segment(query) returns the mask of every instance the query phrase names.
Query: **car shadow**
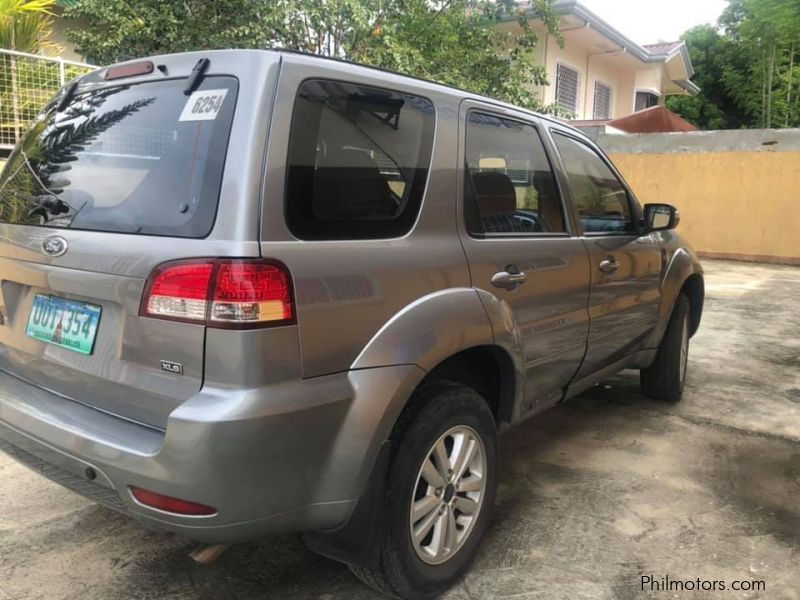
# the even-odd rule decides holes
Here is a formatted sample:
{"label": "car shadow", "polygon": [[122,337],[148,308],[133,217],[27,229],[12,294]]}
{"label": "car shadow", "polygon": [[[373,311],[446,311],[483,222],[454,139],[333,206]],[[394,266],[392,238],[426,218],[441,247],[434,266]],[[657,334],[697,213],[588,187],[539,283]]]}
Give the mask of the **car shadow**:
{"label": "car shadow", "polygon": [[[95,531],[95,537],[111,533],[119,539],[131,537],[140,539],[135,549],[121,553],[113,563],[118,569],[97,598],[167,597],[218,598],[323,598],[330,600],[337,598],[376,598],[380,597],[357,581],[346,566],[310,552],[297,534],[277,536],[260,542],[231,546],[216,562],[206,566],[196,564],[187,555],[197,544],[177,535],[154,532],[143,533],[141,524],[97,506],[85,510],[79,520],[96,525],[103,523],[104,532]],[[579,468],[562,466],[541,458],[552,451],[555,444],[584,437],[589,432],[611,442],[637,426],[637,413],[669,411],[665,405],[645,399],[639,392],[638,373],[621,373],[566,403],[558,405],[504,433],[499,444],[498,496],[492,520],[477,560],[479,565],[500,546],[507,546],[508,531],[518,513],[531,511],[531,505],[537,504],[537,485],[572,481],[582,476]]]}

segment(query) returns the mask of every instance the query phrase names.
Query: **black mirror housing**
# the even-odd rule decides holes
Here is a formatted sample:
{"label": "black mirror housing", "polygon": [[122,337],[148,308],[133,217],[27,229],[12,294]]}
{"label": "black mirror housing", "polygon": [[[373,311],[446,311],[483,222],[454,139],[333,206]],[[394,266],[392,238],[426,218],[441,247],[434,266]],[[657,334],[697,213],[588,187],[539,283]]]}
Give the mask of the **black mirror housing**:
{"label": "black mirror housing", "polygon": [[644,204],[643,217],[645,228],[648,232],[672,230],[676,228],[680,221],[679,211],[674,206],[663,203]]}

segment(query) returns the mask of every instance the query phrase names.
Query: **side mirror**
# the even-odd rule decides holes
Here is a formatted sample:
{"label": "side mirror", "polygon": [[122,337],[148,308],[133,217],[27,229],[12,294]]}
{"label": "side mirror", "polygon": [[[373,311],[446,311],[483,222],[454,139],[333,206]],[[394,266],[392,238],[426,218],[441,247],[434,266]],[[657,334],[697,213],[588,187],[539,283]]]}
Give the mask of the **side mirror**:
{"label": "side mirror", "polygon": [[644,205],[644,222],[647,232],[671,230],[676,228],[680,221],[679,211],[672,205],[659,203]]}

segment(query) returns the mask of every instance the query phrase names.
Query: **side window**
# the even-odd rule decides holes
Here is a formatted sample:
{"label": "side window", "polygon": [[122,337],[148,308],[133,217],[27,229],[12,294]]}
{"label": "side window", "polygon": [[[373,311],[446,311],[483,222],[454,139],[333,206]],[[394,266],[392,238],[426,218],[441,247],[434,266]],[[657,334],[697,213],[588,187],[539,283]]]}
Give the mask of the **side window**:
{"label": "side window", "polygon": [[433,104],[425,98],[395,91],[330,80],[308,80],[301,85],[295,103],[290,134],[286,198],[286,217],[289,228],[298,238],[315,240],[388,238],[402,236],[411,230],[419,211],[430,165],[435,118]]}
{"label": "side window", "polygon": [[625,188],[603,159],[589,146],[574,139],[554,132],[555,143],[564,162],[575,202],[578,208],[584,232],[623,233],[635,231],[628,195]]}
{"label": "side window", "polygon": [[467,229],[472,235],[504,234],[560,233],[565,231],[563,215],[556,182],[541,139],[535,128],[523,123],[480,112],[470,112],[467,121],[466,151],[465,210]]}

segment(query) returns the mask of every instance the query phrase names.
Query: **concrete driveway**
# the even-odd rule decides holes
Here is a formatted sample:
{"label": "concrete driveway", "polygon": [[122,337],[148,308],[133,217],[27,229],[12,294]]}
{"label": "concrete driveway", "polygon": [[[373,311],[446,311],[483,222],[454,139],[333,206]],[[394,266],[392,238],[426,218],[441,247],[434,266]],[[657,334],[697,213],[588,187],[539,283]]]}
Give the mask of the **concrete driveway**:
{"label": "concrete driveway", "polygon": [[[679,407],[643,399],[638,390],[638,373],[626,372],[510,432],[502,439],[500,488],[493,522],[479,556],[467,578],[448,594],[448,598],[753,598],[800,599],[800,269],[707,261],[707,304],[701,330],[692,343],[686,395]],[[39,477],[2,455],[0,459],[0,600],[43,599],[110,600],[138,598],[207,599],[269,598],[364,599],[377,596],[356,581],[344,566],[313,555],[293,534],[231,549],[210,567],[195,566],[186,555],[194,544],[177,536],[150,532]],[[724,581],[726,592],[641,592],[641,575],[661,579]],[[729,591],[734,580],[757,587],[764,581],[765,591]]]}

